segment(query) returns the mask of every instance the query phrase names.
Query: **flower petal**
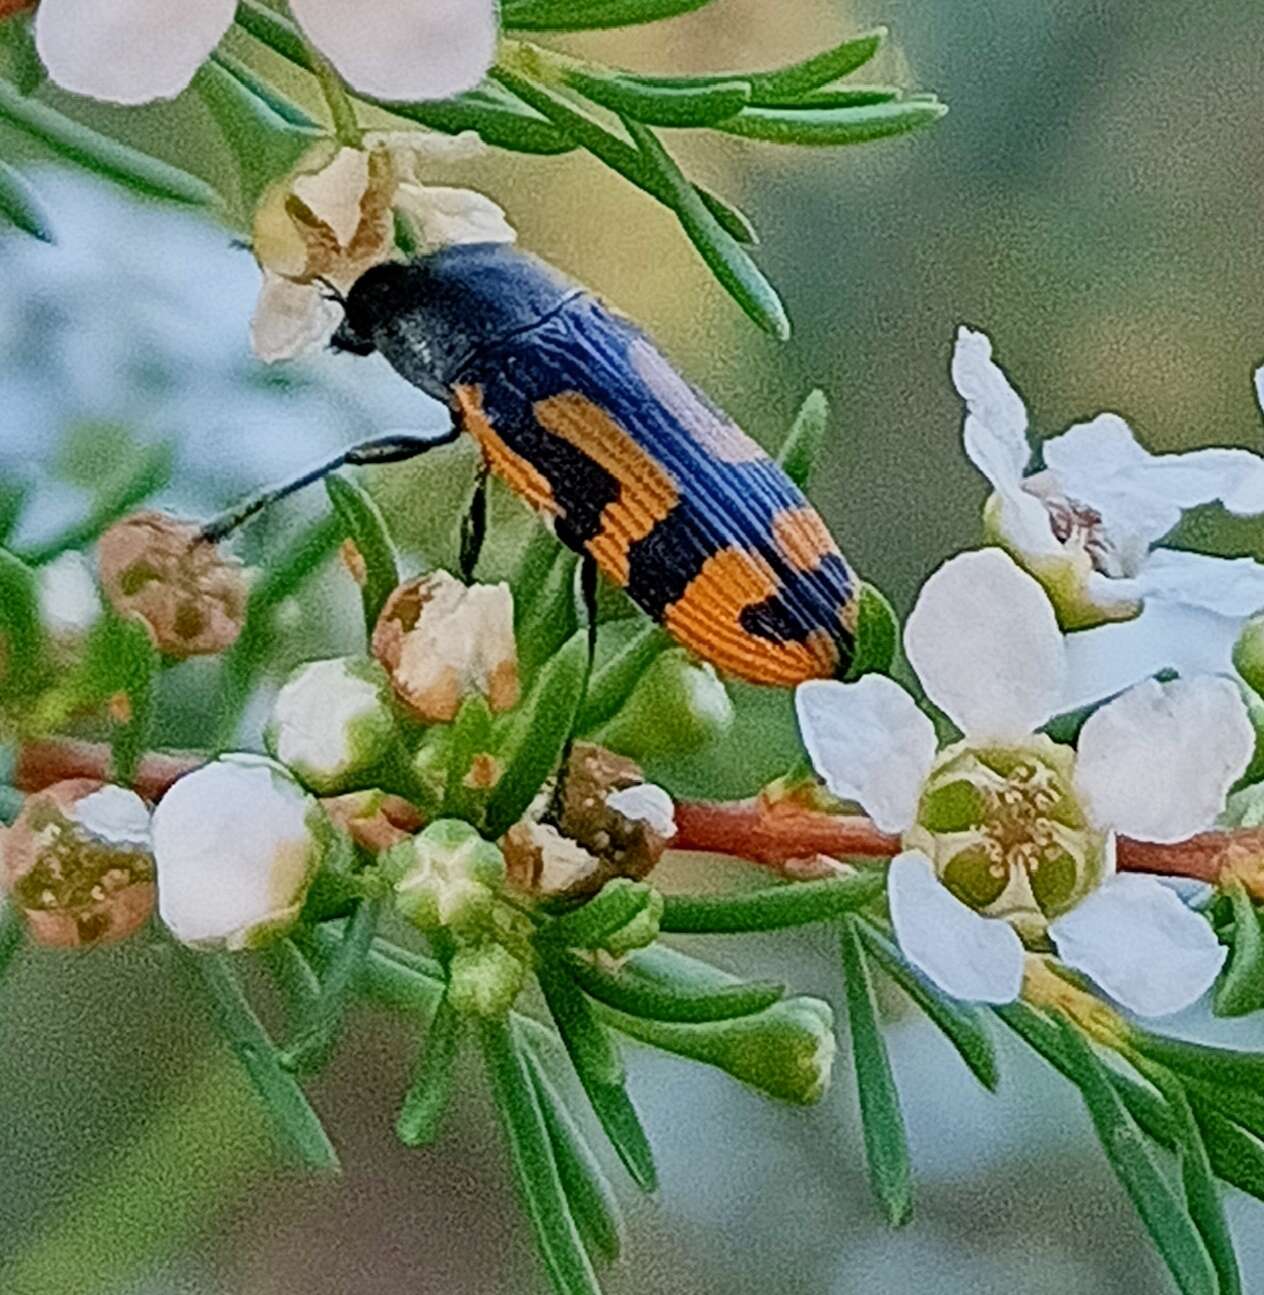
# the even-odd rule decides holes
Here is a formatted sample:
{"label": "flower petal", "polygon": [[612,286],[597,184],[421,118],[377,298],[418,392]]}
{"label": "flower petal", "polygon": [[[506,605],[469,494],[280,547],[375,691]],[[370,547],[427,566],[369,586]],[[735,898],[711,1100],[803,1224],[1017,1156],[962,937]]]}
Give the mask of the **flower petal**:
{"label": "flower petal", "polygon": [[908,619],[904,636],[906,652],[929,697],[971,738],[1001,739],[1026,736],[1046,722],[1058,707],[1064,690],[1065,652],[1053,609],[1040,584],[1000,549],[990,548],[961,554],[940,566],[927,580]]}
{"label": "flower petal", "polygon": [[951,364],[951,374],[954,385],[966,404],[967,413],[963,434],[966,452],[972,462],[1002,495],[1017,490],[1031,453],[1026,437],[1027,413],[1022,400],[1002,370],[992,359],[991,341],[986,334],[963,325],[958,328]]}
{"label": "flower petal", "polygon": [[1096,825],[1145,840],[1164,842],[1181,841],[1212,826],[1223,807],[1229,789],[1246,768],[1254,748],[1254,733],[1237,685],[1225,678],[1204,675],[1163,684],[1150,679],[1128,690],[1089,717],[1081,730],[1074,779],[1076,791]]}
{"label": "flower petal", "polygon": [[1125,874],[1114,877],[1070,912],[1051,923],[1049,930],[1063,963],[1086,974],[1126,1008],[1143,1017],[1167,1016],[1191,1005],[1214,983],[1227,954],[1207,920],[1189,909],[1174,892],[1151,877]]}
{"label": "flower petal", "polygon": [[796,689],[795,704],[801,735],[814,767],[835,797],[859,802],[882,831],[899,832],[912,824],[923,784],[933,762],[937,744],[932,723],[903,688],[885,676],[870,674],[851,684],[826,680],[808,681]]}
{"label": "flower petal", "polygon": [[1225,558],[1189,551],[1160,548],[1154,551],[1132,580],[1124,582],[1133,592],[1132,597],[1160,598],[1217,613],[1223,616],[1245,618],[1264,608],[1264,564],[1248,557]]}
{"label": "flower petal", "polygon": [[340,0],[290,0],[293,16],[351,85],[363,93],[390,100],[442,99],[475,86],[484,76],[495,54],[497,25],[494,0]]}
{"label": "flower petal", "polygon": [[1184,675],[1228,673],[1232,668],[1232,650],[1241,628],[1241,620],[1177,603],[1153,598],[1135,619],[1068,634],[1065,641],[1068,672],[1059,711],[1069,711],[1108,698],[1167,668]]}
{"label": "flower petal", "polygon": [[264,270],[262,284],[250,328],[253,351],[262,361],[270,362],[291,358],[325,343],[337,327],[342,314],[336,304],[326,299],[315,284],[301,284]]}
{"label": "flower petal", "polygon": [[1146,471],[1158,459],[1140,445],[1125,420],[1117,414],[1104,413],[1042,443],[1044,459],[1065,497],[1100,512],[1113,546],[1123,554],[1126,568],[1133,569],[1149,546],[1169,532],[1179,521],[1183,504],[1146,484]]}
{"label": "flower petal", "polygon": [[888,874],[888,899],[896,938],[904,955],[948,994],[961,1000],[1004,1004],[1016,1000],[1021,986],[1024,955],[1020,938],[1006,922],[980,915],[956,898],[936,877],[926,856],[916,851],[906,851],[892,861]]}
{"label": "flower petal", "polygon": [[45,0],[36,11],[35,34],[38,52],[52,80],[68,91],[121,104],[135,104],[179,95],[228,29],[235,11],[235,0],[198,0],[173,12],[170,0]]}
{"label": "flower petal", "polygon": [[[1122,418],[1113,414],[1103,414],[1043,443],[1044,459],[1063,484],[1067,494],[1102,511],[1104,515],[1150,513],[1153,538],[1158,538],[1174,525],[1182,510],[1218,500],[1230,511],[1240,515],[1264,514],[1264,458],[1247,450],[1215,447],[1180,453],[1152,454],[1139,444]],[[1166,517],[1167,528],[1157,529]]]}
{"label": "flower petal", "polygon": [[396,208],[414,221],[418,237],[425,248],[432,249],[458,243],[481,242],[513,243],[517,236],[500,206],[479,192],[461,188],[401,184],[396,193]]}

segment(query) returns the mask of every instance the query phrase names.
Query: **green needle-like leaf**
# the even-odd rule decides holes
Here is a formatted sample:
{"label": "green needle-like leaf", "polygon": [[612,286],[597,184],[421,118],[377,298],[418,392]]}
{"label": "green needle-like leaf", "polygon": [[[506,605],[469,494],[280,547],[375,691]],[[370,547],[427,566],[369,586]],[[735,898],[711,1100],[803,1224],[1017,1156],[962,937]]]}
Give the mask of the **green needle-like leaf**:
{"label": "green needle-like leaf", "polygon": [[845,918],[841,925],[841,947],[854,1067],[856,1075],[871,1187],[892,1226],[899,1226],[908,1221],[912,1211],[912,1188],[907,1138],[898,1093],[878,1021],[871,980],[855,921]]}
{"label": "green needle-like leaf", "polygon": [[0,74],[14,86],[18,93],[25,97],[35,93],[48,78],[35,45],[32,19],[20,13],[10,13],[0,24]]}
{"label": "green needle-like leaf", "polygon": [[807,489],[826,436],[829,410],[827,398],[822,390],[815,389],[805,398],[777,455],[777,461],[794,483],[802,489]]}
{"label": "green needle-like leaf", "polygon": [[313,123],[301,127],[293,121],[293,110],[283,115],[274,106],[275,92],[264,95],[255,77],[247,80],[235,74],[236,64],[215,57],[203,64],[193,79],[193,87],[214,120],[236,164],[240,181],[243,218],[248,219],[267,187],[286,174],[323,134]]}
{"label": "green needle-like leaf", "polygon": [[879,872],[863,872],[853,876],[786,884],[736,894],[716,895],[666,895],[659,929],[671,933],[730,933],[777,929],[833,919],[857,910],[878,898],[884,888],[884,879]]}
{"label": "green needle-like leaf", "polygon": [[1240,1295],[1242,1288],[1238,1262],[1223,1204],[1222,1195],[1215,1179],[1204,1140],[1182,1084],[1174,1075],[1158,1066],[1146,1065],[1141,1071],[1161,1093],[1173,1115],[1176,1128],[1182,1180],[1189,1213],[1202,1238],[1216,1270],[1220,1295]]}
{"label": "green needle-like leaf", "polygon": [[778,294],[742,247],[718,221],[651,129],[625,117],[623,122],[647,167],[657,175],[684,230],[716,278],[755,323],[780,341],[790,336],[790,324]]}
{"label": "green needle-like leaf", "polygon": [[353,542],[363,561],[365,571],[361,594],[367,632],[371,636],[382,609],[391,593],[399,583],[398,567],[394,548],[380,510],[374,500],[359,486],[343,475],[335,473],[324,478],[325,489],[348,538]]}
{"label": "green needle-like leaf", "polygon": [[1218,1295],[1218,1282],[1215,1267],[1189,1212],[1147,1150],[1142,1132],[1129,1115],[1109,1079],[1105,1067],[1076,1028],[1062,1018],[1055,1020],[1072,1070],[1071,1078],[1079,1087],[1105,1155],[1164,1260],[1183,1295]]}
{"label": "green needle-like leaf", "polygon": [[497,749],[505,770],[486,806],[486,836],[496,840],[521,817],[548,777],[554,772],[574,725],[574,719],[580,703],[587,666],[587,635],[582,632],[574,634],[568,643],[541,669],[537,682],[526,700],[512,713]]}
{"label": "green needle-like leaf", "polygon": [[[1213,1170],[1219,1178],[1264,1201],[1264,1144],[1223,1114],[1213,1102],[1206,1100],[1198,1090],[1190,1089],[1188,1095],[1204,1138]],[[1154,1091],[1129,1075],[1112,1068],[1106,1074],[1128,1112],[1149,1137],[1172,1149],[1177,1146],[1178,1134],[1171,1111]],[[1021,1001],[993,1009],[995,1015],[1047,1061],[1068,1078],[1074,1078],[1073,1068],[1061,1036],[1049,1019]]]}
{"label": "green needle-like leaf", "polygon": [[602,947],[610,936],[624,928],[642,913],[652,901],[655,891],[646,883],[620,877],[607,882],[597,894],[579,906],[564,913],[541,928],[536,938],[543,947],[592,949]]}
{"label": "green needle-like leaf", "polygon": [[691,88],[738,79],[746,81],[750,87],[751,104],[770,106],[800,103],[820,88],[858,69],[876,54],[888,32],[881,27],[802,60],[763,72],[724,72],[693,76],[662,76],[625,73],[626,78],[645,84],[666,88]]}
{"label": "green needle-like leaf", "polygon": [[477,694],[466,699],[448,730],[448,759],[443,800],[437,817],[459,818],[481,829],[488,790],[467,786],[467,779],[476,757],[493,749],[494,720],[486,699]]}
{"label": "green needle-like leaf", "polygon": [[587,688],[584,703],[576,723],[577,733],[589,733],[615,715],[630,696],[637,683],[660,653],[672,645],[672,641],[663,628],[649,621],[629,639],[627,643],[599,668],[594,671]]}
{"label": "green needle-like leaf", "polygon": [[482,1021],[481,1041],[489,1087],[507,1143],[513,1175],[541,1255],[557,1295],[601,1295],[599,1285],[573,1217],[555,1158],[545,1119],[523,1056],[507,1021]]}
{"label": "green needle-like leaf", "polygon": [[714,129],[730,134],[774,143],[815,147],[854,145],[905,133],[939,120],[947,111],[947,106],[935,101],[917,99],[884,102],[862,106],[835,108],[749,106],[737,115],[715,125]]}
{"label": "green needle-like leaf", "polygon": [[273,1043],[248,1002],[228,957],[217,953],[194,953],[177,945],[185,963],[205,988],[218,1029],[246,1072],[289,1149],[309,1168],[334,1172],[339,1168],[336,1153],[299,1083],[283,1065]]}
{"label": "green needle-like leaf", "polygon": [[9,900],[0,899],[0,980],[11,965],[25,940],[25,922],[21,915]]}
{"label": "green needle-like leaf", "polygon": [[39,143],[63,160],[74,163],[133,190],[162,199],[193,206],[215,206],[218,200],[214,190],[202,180],[108,138],[69,118],[45,104],[24,97],[11,85],[0,79],[0,120]]}
{"label": "green needle-like leaf", "polygon": [[1232,953],[1227,967],[1216,989],[1213,1010],[1219,1016],[1235,1016],[1247,1014],[1264,1008],[1264,937],[1254,905],[1240,881],[1230,876],[1223,887],[1233,905],[1234,922]]}
{"label": "green needle-like leaf", "polygon": [[868,954],[908,995],[943,1033],[981,1084],[994,1092],[1000,1079],[994,1042],[986,1027],[985,1017],[979,1009],[952,999],[946,995],[927,977],[907,963],[896,946],[868,922],[861,920],[856,923],[856,928]]}
{"label": "green needle-like leaf", "polygon": [[131,786],[141,759],[149,747],[154,705],[154,689],[161,662],[159,654],[144,624],[133,618],[120,618],[107,613],[100,624],[109,630],[111,670],[119,685],[107,695],[123,695],[126,699],[126,718],[115,725],[111,734],[112,778],[121,785]]}
{"label": "green needle-like leaf", "polygon": [[1264,1099],[1264,1054],[1253,1053],[1184,1041],[1138,1029],[1134,1029],[1130,1038],[1137,1050],[1147,1057],[1189,1079],[1200,1081],[1220,1090],[1237,1090],[1250,1097]]}
{"label": "green needle-like leaf", "polygon": [[35,191],[18,171],[0,160],[0,222],[5,222],[42,241],[49,243],[55,242],[51,222],[44,211]]}
{"label": "green needle-like leaf", "polygon": [[877,587],[862,581],[857,592],[857,609],[854,654],[845,678],[850,682],[869,673],[887,674],[891,670],[900,644],[900,626],[890,602]]}
{"label": "green needle-like leaf", "polygon": [[169,482],[174,462],[174,451],[168,443],[141,449],[125,471],[105,482],[98,492],[85,516],[47,541],[24,552],[23,557],[33,565],[42,565],[67,550],[84,548],[97,539],[109,526],[130,512]]}
{"label": "green needle-like leaf", "polygon": [[888,33],[886,27],[878,27],[817,54],[775,70],[751,75],[752,103],[772,105],[796,102],[808,93],[849,74],[871,60],[881,47]]}
{"label": "green needle-like leaf", "polygon": [[396,1132],[402,1142],[413,1147],[429,1145],[437,1136],[452,1094],[457,1056],[465,1021],[451,1006],[446,995],[440,1001],[420,1051],[419,1060],[396,1122]]}
{"label": "green needle-like leaf", "polygon": [[305,110],[281,93],[277,88],[254,72],[246,63],[219,49],[212,53],[211,60],[227,72],[283,122],[302,131],[314,131],[321,134],[320,125]]}
{"label": "green needle-like leaf", "polygon": [[676,212],[681,224],[719,281],[756,323],[782,340],[789,335],[789,325],[779,298],[730,230],[730,221],[717,218],[706,198],[685,177],[650,130],[628,118],[621,119],[636,147],[623,140],[563,96],[506,66],[496,65],[491,72],[504,86],[548,119],[594,156]]}
{"label": "green needle-like leaf", "polygon": [[546,958],[537,967],[538,979],[551,1013],[578,1072],[599,1084],[607,1086],[623,1086],[627,1073],[619,1050],[610,1034],[597,1018],[583,993],[569,975],[564,963]]}
{"label": "green needle-like leaf", "polygon": [[4,648],[0,663],[0,693],[7,698],[20,698],[28,695],[42,683],[49,669],[44,656],[45,637],[41,622],[35,573],[27,564],[8,550],[0,549],[0,644]]}
{"label": "green needle-like leaf", "polygon": [[565,82],[586,98],[611,110],[649,125],[679,128],[697,128],[710,126],[734,116],[748,104],[750,95],[749,82],[742,80],[712,83],[694,87],[658,87],[615,75],[598,75],[575,68],[564,72]]}
{"label": "green needle-like leaf", "polygon": [[260,949],[259,953],[284,1004],[289,1032],[295,1032],[309,1019],[320,991],[320,982],[311,965],[291,937],[283,937],[267,944]]}
{"label": "green needle-like leaf", "polygon": [[623,1064],[616,1045],[593,1012],[583,994],[563,971],[544,962],[537,970],[542,990],[580,1082],[605,1133],[636,1184],[647,1192],[656,1188],[657,1176],[649,1143],[623,1083]]}
{"label": "green needle-like leaf", "polygon": [[617,1260],[622,1250],[624,1225],[617,1198],[601,1165],[557,1090],[530,1049],[526,1048],[523,1053],[544,1119],[560,1179],[581,1237],[590,1256],[610,1262]]}
{"label": "green needle-like leaf", "polygon": [[348,994],[367,959],[371,942],[381,919],[385,900],[375,898],[362,900],[348,920],[341,943],[325,968],[319,993],[299,1034],[282,1055],[282,1064],[292,1070],[304,1072],[319,1070],[330,1060],[342,1028]]}
{"label": "green needle-like leaf", "polygon": [[506,30],[563,31],[591,30],[644,24],[694,11],[706,5],[711,0],[505,0],[500,14]]}
{"label": "green needle-like leaf", "polygon": [[0,545],[6,544],[23,516],[32,493],[32,484],[30,480],[13,479],[9,480],[0,479]]}
{"label": "green needle-like leaf", "polygon": [[575,593],[576,555],[560,547],[554,537],[541,526],[538,535],[529,542],[512,581],[515,594],[515,637],[519,646],[520,666],[527,679],[534,679],[539,668],[556,654],[578,627]]}
{"label": "green needle-like leaf", "polygon": [[[617,970],[601,966],[575,955],[566,964],[573,979],[593,999],[626,1014],[656,1020],[688,1023],[727,1020],[760,1012],[785,996],[785,986],[776,982],[744,982],[665,948],[652,946],[634,953]],[[712,983],[700,983],[702,978],[691,969],[682,970],[679,964],[691,964],[713,975]]]}

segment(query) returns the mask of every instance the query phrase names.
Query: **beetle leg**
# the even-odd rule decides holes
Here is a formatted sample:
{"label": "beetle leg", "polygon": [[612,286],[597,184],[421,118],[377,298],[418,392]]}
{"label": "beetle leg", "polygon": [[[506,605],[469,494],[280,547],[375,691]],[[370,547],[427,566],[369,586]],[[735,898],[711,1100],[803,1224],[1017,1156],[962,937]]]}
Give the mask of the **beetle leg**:
{"label": "beetle leg", "polygon": [[228,535],[267,507],[320,480],[344,465],[374,465],[401,462],[418,456],[433,448],[453,442],[460,434],[460,427],[454,423],[441,433],[429,436],[405,433],[389,433],[356,444],[285,482],[257,493],[214,518],[202,527],[198,538],[205,542],[216,542]]}
{"label": "beetle leg", "polygon": [[459,565],[462,579],[466,584],[471,584],[486,535],[487,517],[487,490],[488,470],[485,463],[480,463],[469,508],[462,520],[461,528]]}
{"label": "beetle leg", "polygon": [[[586,621],[587,657],[584,675],[580,689],[579,702],[575,712],[576,718],[582,713],[586,696],[593,672],[597,634],[597,593],[598,567],[594,558],[586,552],[580,556],[580,589]],[[567,772],[576,735],[573,728],[563,748],[558,774],[550,804],[548,817],[555,822],[560,819],[565,793]]]}

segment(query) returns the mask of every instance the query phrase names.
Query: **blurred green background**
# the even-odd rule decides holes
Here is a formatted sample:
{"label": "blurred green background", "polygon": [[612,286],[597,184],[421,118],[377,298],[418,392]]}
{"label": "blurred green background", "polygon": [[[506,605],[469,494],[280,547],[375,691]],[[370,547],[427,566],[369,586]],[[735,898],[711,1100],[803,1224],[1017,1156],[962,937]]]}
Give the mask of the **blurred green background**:
{"label": "blurred green background", "polygon": [[[1191,6],[1168,0],[975,0],[833,4],[818,0],[717,0],[703,12],[637,32],[576,39],[573,48],[648,71],[768,66],[880,21],[892,25],[893,45],[867,79],[904,80],[939,92],[952,112],[928,132],[854,151],[808,152],[709,137],[674,141],[698,177],[750,210],[764,235],[760,261],[787,298],[796,336],[784,347],[760,337],[722,294],[663,211],[587,158],[484,160],[460,174],[504,203],[525,244],[573,272],[656,333],[670,354],[765,443],[776,443],[808,388],[820,384],[833,402],[832,436],[813,493],[855,564],[905,608],[932,565],[976,540],[983,484],[959,451],[960,410],[946,371],[958,322],[989,330],[1042,435],[1107,408],[1125,413],[1152,448],[1262,442],[1251,376],[1264,353],[1264,270],[1257,252],[1264,189],[1258,95],[1264,80],[1264,13],[1246,2]],[[311,1183],[278,1168],[243,1083],[156,952],[136,947],[76,957],[29,956],[0,993],[0,1290],[18,1295],[343,1295],[542,1291],[475,1070],[437,1148],[407,1153],[390,1130],[413,1048],[408,1029],[365,1012],[314,1096],[343,1154],[343,1180]],[[1000,1097],[983,1094],[936,1035],[902,1016],[889,1037],[920,1179],[916,1217],[891,1234],[868,1199],[849,1063],[841,1054],[833,1094],[813,1112],[778,1110],[722,1077],[631,1048],[632,1087],[657,1148],[664,1186],[653,1201],[624,1196],[632,1222],[627,1259],[607,1278],[610,1295],[899,1294],[909,1291],[1129,1295],[1169,1289],[1140,1227],[1092,1142],[1077,1096],[1012,1048]],[[0,470],[64,469],[42,486],[34,527],[56,528],[114,452],[103,427],[178,446],[170,503],[201,512],[338,444],[375,430],[440,421],[439,412],[376,365],[327,355],[271,373],[250,359],[246,326],[257,272],[223,231],[73,179],[40,179],[56,200],[58,248],[0,239]],[[840,979],[831,935],[826,931],[699,947],[747,975],[773,974],[833,998]],[[194,101],[171,110],[92,111],[156,152],[212,175],[225,164]],[[751,786],[792,747],[782,698],[770,697],[749,721],[714,786]],[[292,653],[352,643],[354,601],[341,586],[319,589],[293,613]],[[436,521],[428,476],[452,478],[450,459],[382,487],[400,529]],[[209,723],[195,665],[172,687],[169,741],[194,742]],[[1232,1203],[1248,1289],[1264,1289],[1260,1206]],[[1264,1046],[1258,1024],[1216,1025],[1216,1038]],[[1231,542],[1264,556],[1259,521],[1232,531]],[[247,540],[261,560],[278,533],[265,526]],[[1195,1012],[1177,1028],[1209,1037],[1210,1025]]]}

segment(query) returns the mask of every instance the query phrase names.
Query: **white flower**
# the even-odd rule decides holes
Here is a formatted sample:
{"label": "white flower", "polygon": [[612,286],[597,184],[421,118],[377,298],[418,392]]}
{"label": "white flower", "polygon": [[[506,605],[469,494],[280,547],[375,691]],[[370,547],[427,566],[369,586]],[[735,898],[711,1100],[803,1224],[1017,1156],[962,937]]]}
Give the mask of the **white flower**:
{"label": "white flower", "polygon": [[329,829],[317,804],[282,766],[263,757],[241,754],[222,757],[180,778],[163,797],[153,815],[152,834],[158,881],[158,905],[161,918],[180,942],[197,946],[236,949],[258,945],[288,927],[298,915],[327,845]]}
{"label": "white flower", "polygon": [[378,664],[366,658],[349,657],[312,661],[295,669],[277,694],[264,735],[269,751],[306,785],[323,794],[344,790],[388,753],[395,731],[388,699],[389,680]]}
{"label": "white flower", "polygon": [[952,362],[952,380],[966,404],[963,437],[967,454],[994,487],[986,518],[997,541],[1045,586],[1066,628],[1125,622],[1070,639],[1068,690],[1062,705],[1069,708],[1099,699],[1167,666],[1185,673],[1227,670],[1232,646],[1245,617],[1264,606],[1264,564],[1154,547],[1176,525],[1186,509],[1217,500],[1234,515],[1264,514],[1264,458],[1242,449],[1211,448],[1155,456],[1139,445],[1122,417],[1106,412],[1040,444],[1045,470],[1031,471],[1025,405],[993,358],[989,337],[963,326],[958,331]]}
{"label": "white flower", "polygon": [[[36,46],[52,80],[66,90],[117,103],[136,104],[180,94],[229,28],[236,9],[236,0],[198,0],[173,8],[168,0],[41,0],[35,17]],[[363,94],[394,100],[442,99],[479,83],[494,57],[497,33],[495,0],[291,0],[290,10],[307,35],[352,86]]]}
{"label": "white flower", "polygon": [[473,190],[423,185],[419,177],[425,163],[460,160],[481,149],[477,137],[468,132],[455,138],[424,132],[374,132],[366,136],[364,149],[340,147],[327,140],[314,145],[292,173],[268,189],[254,216],[252,248],[264,275],[251,329],[254,351],[265,361],[287,359],[328,341],[343,313],[329,297],[329,286],[344,293],[366,270],[395,256],[395,214],[406,216],[421,251],[461,242],[512,242],[516,236],[498,205]]}
{"label": "white flower", "polygon": [[1142,1015],[1166,1015],[1193,1002],[1214,981],[1225,956],[1209,924],[1152,877],[1115,876],[1115,833],[1153,841],[1179,841],[1211,826],[1253,751],[1254,737],[1238,687],[1228,679],[1204,676],[1163,685],[1148,679],[1104,706],[1084,724],[1076,752],[1034,732],[1052,717],[1064,691],[1065,651],[1052,608],[1040,585],[997,548],[951,558],[928,579],[907,622],[904,648],[928,696],[963,733],[963,740],[937,754],[932,723],[897,683],[873,674],[851,684],[818,680],[799,686],[795,703],[805,744],[817,771],[837,797],[859,800],[883,830],[901,833],[904,851],[890,864],[888,894],[895,933],[906,956],[951,995],[986,1002],[1011,1002],[1021,987],[1024,942],[1054,941],[1063,962],[1088,974],[1122,1004]]}
{"label": "white flower", "polygon": [[70,642],[78,641],[91,629],[101,614],[102,605],[91,565],[81,553],[69,549],[37,570],[37,590],[41,621],[44,627],[57,641]]}

